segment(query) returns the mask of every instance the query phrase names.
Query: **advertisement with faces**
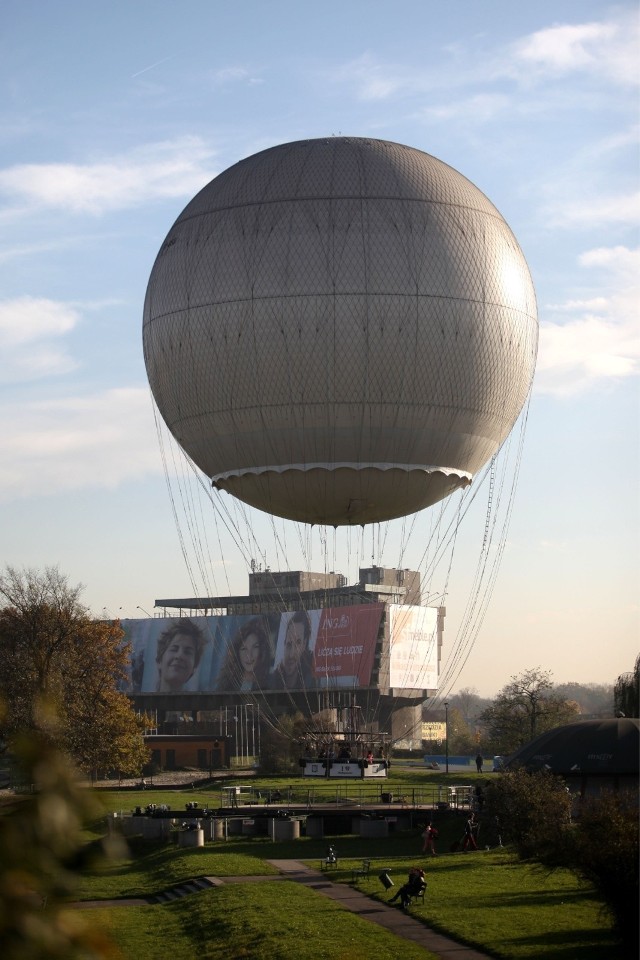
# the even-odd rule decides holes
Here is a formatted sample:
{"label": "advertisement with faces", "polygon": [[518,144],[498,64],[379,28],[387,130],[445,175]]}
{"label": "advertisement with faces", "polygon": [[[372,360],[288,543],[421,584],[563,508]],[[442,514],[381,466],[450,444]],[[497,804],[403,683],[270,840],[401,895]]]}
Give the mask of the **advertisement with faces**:
{"label": "advertisement with faces", "polygon": [[381,603],[310,611],[299,610],[263,615],[204,616],[123,620],[122,624],[130,650],[129,675],[125,689],[130,693],[234,692],[323,689],[369,685],[383,610]]}

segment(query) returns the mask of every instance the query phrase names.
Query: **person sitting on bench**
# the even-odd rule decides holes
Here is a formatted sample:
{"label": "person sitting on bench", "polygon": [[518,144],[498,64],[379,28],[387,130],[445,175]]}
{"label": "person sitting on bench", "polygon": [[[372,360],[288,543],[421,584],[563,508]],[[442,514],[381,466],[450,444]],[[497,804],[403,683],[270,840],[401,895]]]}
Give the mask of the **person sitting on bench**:
{"label": "person sitting on bench", "polygon": [[327,854],[321,861],[321,870],[327,870],[332,866],[337,868],[338,862],[338,855],[336,850],[331,844],[327,850]]}
{"label": "person sitting on bench", "polygon": [[406,909],[411,901],[412,897],[418,896],[423,893],[426,886],[426,881],[424,871],[418,867],[413,867],[409,872],[407,883],[403,885],[389,901],[390,904],[400,897],[402,909]]}

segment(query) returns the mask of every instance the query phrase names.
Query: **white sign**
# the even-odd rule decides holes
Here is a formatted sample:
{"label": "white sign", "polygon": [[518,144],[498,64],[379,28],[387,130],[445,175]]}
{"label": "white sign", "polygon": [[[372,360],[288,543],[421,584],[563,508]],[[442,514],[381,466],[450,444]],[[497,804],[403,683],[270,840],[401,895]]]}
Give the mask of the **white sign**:
{"label": "white sign", "polygon": [[389,614],[390,646],[390,687],[403,689],[438,689],[438,608],[417,606],[390,606],[388,610]]}

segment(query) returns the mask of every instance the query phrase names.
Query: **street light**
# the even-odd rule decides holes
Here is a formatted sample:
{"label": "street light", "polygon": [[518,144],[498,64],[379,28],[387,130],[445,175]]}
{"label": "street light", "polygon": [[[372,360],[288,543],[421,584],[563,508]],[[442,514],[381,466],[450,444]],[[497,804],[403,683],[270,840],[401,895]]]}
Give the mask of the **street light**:
{"label": "street light", "polygon": [[141,606],[140,607],[139,605],[135,608],[142,611],[147,617],[151,617],[152,615]]}
{"label": "street light", "polygon": [[445,773],[448,774],[449,772],[449,754],[448,731],[448,701],[444,701],[445,713]]}

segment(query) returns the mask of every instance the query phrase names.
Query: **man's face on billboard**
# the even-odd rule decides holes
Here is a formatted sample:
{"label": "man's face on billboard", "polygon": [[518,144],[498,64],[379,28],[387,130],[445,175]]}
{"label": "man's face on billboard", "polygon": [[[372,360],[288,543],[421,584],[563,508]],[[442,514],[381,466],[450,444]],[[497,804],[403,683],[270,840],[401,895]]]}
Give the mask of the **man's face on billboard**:
{"label": "man's face on billboard", "polygon": [[283,657],[283,669],[286,675],[294,675],[298,669],[300,659],[305,648],[305,632],[303,623],[290,621],[287,627],[285,638]]}

